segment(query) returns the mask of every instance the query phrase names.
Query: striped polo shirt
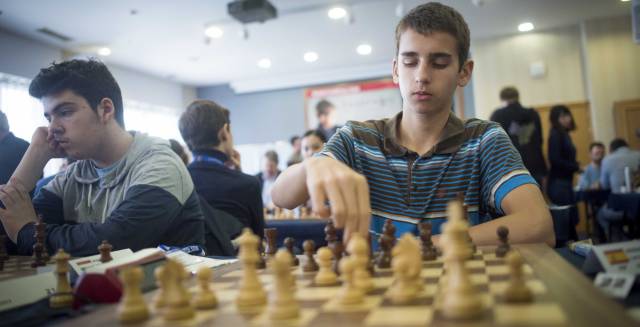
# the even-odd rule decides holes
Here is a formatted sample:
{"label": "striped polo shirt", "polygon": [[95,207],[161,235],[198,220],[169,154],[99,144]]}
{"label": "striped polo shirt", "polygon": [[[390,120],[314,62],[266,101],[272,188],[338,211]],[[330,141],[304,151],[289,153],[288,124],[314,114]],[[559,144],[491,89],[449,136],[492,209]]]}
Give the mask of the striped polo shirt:
{"label": "striped polo shirt", "polygon": [[474,225],[505,215],[500,204],[510,191],[522,185],[536,183],[524,166],[519,154],[512,144],[509,137],[497,123],[474,119],[463,121],[451,113],[438,143],[427,153],[421,156],[397,143],[397,134],[402,116],[402,111],[390,119],[359,122],[350,121],[331,138],[321,153],[339,160],[365,176],[369,184],[372,213],[372,233],[379,234],[386,219],[394,220],[398,236],[408,231],[417,234],[417,223],[427,220],[432,223],[434,235],[440,233],[441,224],[446,221],[446,208],[449,201],[463,194],[470,224]]}

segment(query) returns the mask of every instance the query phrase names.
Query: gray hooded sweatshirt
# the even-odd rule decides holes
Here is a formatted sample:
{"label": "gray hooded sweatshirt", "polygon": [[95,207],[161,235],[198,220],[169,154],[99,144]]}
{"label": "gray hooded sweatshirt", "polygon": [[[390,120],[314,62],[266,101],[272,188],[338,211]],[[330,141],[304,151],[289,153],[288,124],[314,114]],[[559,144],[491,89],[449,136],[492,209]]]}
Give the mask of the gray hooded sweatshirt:
{"label": "gray hooded sweatshirt", "polygon": [[[57,175],[33,200],[34,207],[47,224],[46,246],[50,252],[62,248],[74,256],[83,256],[97,253],[97,248],[102,240],[107,240],[117,249],[130,248],[135,251],[147,247],[155,247],[161,244],[173,246],[204,245],[204,220],[190,175],[181,160],[171,149],[168,141],[133,132],[134,140],[125,156],[107,169],[98,169],[92,160],[80,160],[69,166],[66,171]],[[18,234],[18,253],[30,254],[35,241],[34,237],[35,228],[33,224],[27,224]]]}

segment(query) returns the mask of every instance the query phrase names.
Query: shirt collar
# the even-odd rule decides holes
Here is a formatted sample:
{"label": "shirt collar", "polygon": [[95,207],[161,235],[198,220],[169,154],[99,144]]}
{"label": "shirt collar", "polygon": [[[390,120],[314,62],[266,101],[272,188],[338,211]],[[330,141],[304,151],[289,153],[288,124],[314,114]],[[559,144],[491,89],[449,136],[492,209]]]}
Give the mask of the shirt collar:
{"label": "shirt collar", "polygon": [[207,156],[215,158],[219,160],[224,163],[228,161],[229,157],[223,152],[218,150],[212,149],[200,149],[198,150],[194,150],[193,153],[194,156]]}
{"label": "shirt collar", "polygon": [[[465,140],[464,133],[465,129],[464,122],[451,112],[447,121],[440,139],[436,145],[432,154],[449,154],[454,153],[458,150]],[[384,127],[384,136],[383,147],[386,154],[398,156],[404,156],[410,151],[398,143],[398,135],[403,112],[400,112],[388,120]]]}

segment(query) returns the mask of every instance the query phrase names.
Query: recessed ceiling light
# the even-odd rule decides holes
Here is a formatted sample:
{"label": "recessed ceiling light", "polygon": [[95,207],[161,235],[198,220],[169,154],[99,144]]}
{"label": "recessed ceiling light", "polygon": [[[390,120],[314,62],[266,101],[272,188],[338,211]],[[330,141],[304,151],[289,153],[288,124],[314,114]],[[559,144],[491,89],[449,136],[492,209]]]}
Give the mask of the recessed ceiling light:
{"label": "recessed ceiling light", "polygon": [[266,69],[270,68],[272,64],[271,60],[267,58],[262,58],[264,59],[260,59],[257,64],[260,68]]}
{"label": "recessed ceiling light", "polygon": [[358,46],[356,50],[358,54],[363,55],[367,55],[371,54],[372,50],[372,49],[371,45],[367,44],[362,44]]}
{"label": "recessed ceiling light", "polygon": [[629,2],[631,0],[620,0],[623,2]]}
{"label": "recessed ceiling light", "polygon": [[311,52],[306,52],[304,55],[304,60],[307,62],[313,62],[317,61],[319,57],[317,53],[315,52],[309,51]]}
{"label": "recessed ceiling light", "polygon": [[327,14],[330,19],[337,20],[343,18],[347,15],[347,10],[342,7],[333,7],[331,8],[330,8]]}
{"label": "recessed ceiling light", "polygon": [[205,29],[205,35],[211,38],[220,38],[223,36],[224,32],[220,27],[216,26],[210,26]]}
{"label": "recessed ceiling light", "polygon": [[518,25],[518,30],[521,32],[526,32],[530,31],[534,29],[534,27],[533,23],[529,22],[525,22]]}
{"label": "recessed ceiling light", "polygon": [[101,56],[108,56],[112,53],[111,52],[110,48],[106,47],[102,47],[98,49],[97,53]]}

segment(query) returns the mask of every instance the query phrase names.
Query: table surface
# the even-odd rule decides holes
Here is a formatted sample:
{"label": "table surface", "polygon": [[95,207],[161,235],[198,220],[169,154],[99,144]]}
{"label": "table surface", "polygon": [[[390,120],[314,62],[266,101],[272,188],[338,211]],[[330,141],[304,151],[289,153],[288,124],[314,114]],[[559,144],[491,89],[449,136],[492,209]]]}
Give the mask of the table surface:
{"label": "table surface", "polygon": [[[623,306],[608,298],[593,286],[592,281],[575,268],[552,249],[543,244],[513,245],[522,255],[524,260],[531,268],[536,277],[543,282],[551,298],[558,304],[568,319],[567,325],[576,326],[630,326],[638,324],[626,312]],[[117,305],[105,305],[92,312],[76,318],[61,321],[66,325],[73,326],[106,326],[117,324]],[[240,268],[239,262],[221,268],[214,271],[214,286],[217,279],[224,279],[227,274],[237,273]],[[327,326],[345,325],[356,326],[364,325],[363,319],[355,320],[338,319],[334,321],[325,321]],[[145,298],[150,307],[157,290],[145,293]],[[250,325],[247,321],[239,320],[237,326]],[[211,325],[211,323],[190,323],[187,325]],[[148,321],[145,325],[155,325],[156,321]],[[449,326],[456,326],[459,324],[445,324]]]}

